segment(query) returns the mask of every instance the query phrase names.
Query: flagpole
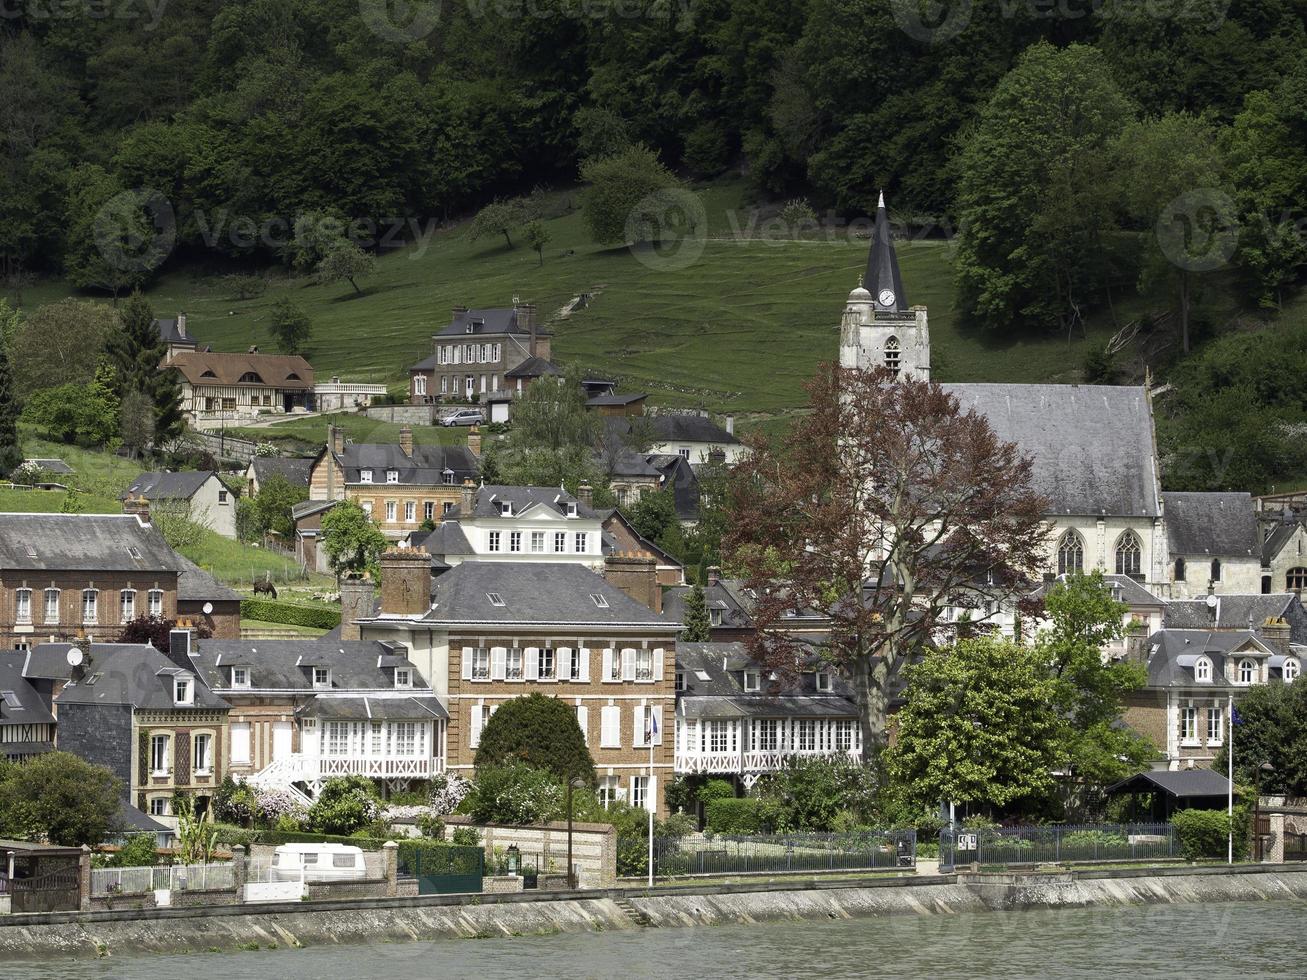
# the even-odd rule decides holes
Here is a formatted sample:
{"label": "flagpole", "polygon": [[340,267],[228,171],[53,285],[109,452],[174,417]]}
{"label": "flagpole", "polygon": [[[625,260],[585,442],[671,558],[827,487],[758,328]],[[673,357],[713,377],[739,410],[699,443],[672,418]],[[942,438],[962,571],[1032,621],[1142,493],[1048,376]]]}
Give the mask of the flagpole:
{"label": "flagpole", "polygon": [[646,802],[648,809],[648,888],[652,889],[654,882],[654,811],[656,804],[654,797],[654,742],[657,734],[655,718],[652,705],[648,708],[649,716],[649,777]]}
{"label": "flagpole", "polygon": [[1232,691],[1229,695],[1228,706],[1229,712],[1228,759],[1228,800],[1227,804],[1228,826],[1228,851],[1227,858],[1228,864],[1233,864],[1233,771],[1234,749],[1234,715],[1233,696]]}

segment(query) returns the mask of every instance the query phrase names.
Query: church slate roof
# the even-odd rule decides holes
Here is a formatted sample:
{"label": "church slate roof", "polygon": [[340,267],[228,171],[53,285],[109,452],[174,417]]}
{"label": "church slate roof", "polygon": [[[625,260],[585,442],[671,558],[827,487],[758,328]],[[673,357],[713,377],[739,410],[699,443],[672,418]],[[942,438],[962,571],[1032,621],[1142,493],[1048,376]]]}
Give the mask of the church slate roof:
{"label": "church slate roof", "polygon": [[[883,195],[879,199],[866,269],[861,286],[871,294],[877,311],[892,312],[907,312],[908,308],[892,239],[892,233]],[[894,295],[894,302],[888,306],[881,304],[880,295],[886,289],[891,289]]]}
{"label": "church slate roof", "polygon": [[1162,493],[1169,550],[1172,555],[1206,555],[1241,558],[1258,556],[1260,547],[1256,513],[1251,495],[1245,492],[1166,492]]}
{"label": "church slate roof", "polygon": [[986,417],[999,438],[1015,444],[1033,459],[1033,487],[1050,501],[1050,515],[1157,517],[1161,512],[1151,407],[1144,387],[1026,384],[954,383],[942,386],[959,401],[963,410],[975,410]]}

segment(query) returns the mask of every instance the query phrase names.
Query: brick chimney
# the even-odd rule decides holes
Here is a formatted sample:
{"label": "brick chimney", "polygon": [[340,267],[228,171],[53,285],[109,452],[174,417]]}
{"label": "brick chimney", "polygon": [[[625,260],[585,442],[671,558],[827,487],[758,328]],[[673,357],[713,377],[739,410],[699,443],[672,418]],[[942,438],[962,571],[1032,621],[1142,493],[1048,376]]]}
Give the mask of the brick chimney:
{"label": "brick chimney", "polygon": [[1268,620],[1256,629],[1260,639],[1278,655],[1289,656],[1292,652],[1290,648],[1290,627],[1288,623],[1280,618],[1276,620]]}
{"label": "brick chimney", "polygon": [[413,433],[412,428],[406,425],[401,427],[399,431],[399,443],[401,450],[405,456],[411,458],[413,454]]}
{"label": "brick chimney", "polygon": [[130,494],[123,502],[123,514],[136,516],[141,524],[148,526],[150,522],[150,505],[148,499],[141,494]]}
{"label": "brick chimney", "polygon": [[480,457],[482,448],[482,437],[477,424],[470,427],[467,437],[467,449],[475,456]]}
{"label": "brick chimney", "polygon": [[576,495],[579,503],[586,508],[593,508],[593,491],[591,486],[588,481],[582,481],[578,488]]}
{"label": "brick chimney", "polygon": [[360,640],[359,619],[373,616],[374,596],[374,583],[369,579],[350,577],[340,580],[341,610],[341,640]]}
{"label": "brick chimney", "polygon": [[328,433],[328,446],[331,451],[337,454],[343,454],[345,446],[345,434],[343,428],[335,426],[329,426]]}
{"label": "brick chimney", "polygon": [[179,336],[184,339],[187,337],[186,322],[187,324],[187,314],[183,311],[179,311],[176,318],[176,326]]}
{"label": "brick chimney", "polygon": [[662,591],[657,578],[657,565],[654,559],[637,554],[622,552],[610,556],[605,560],[604,579],[634,599],[657,613],[662,613]]}
{"label": "brick chimney", "polygon": [[721,566],[713,565],[707,567],[707,585],[716,585],[720,582],[721,576]]}
{"label": "brick chimney", "polygon": [[461,489],[462,498],[460,505],[460,516],[464,518],[470,518],[472,514],[473,503],[475,492],[475,485],[471,479],[465,479]]}
{"label": "brick chimney", "polygon": [[392,548],[383,553],[380,560],[381,574],[381,615],[420,617],[429,610],[431,605],[431,557],[423,548]]}
{"label": "brick chimney", "polygon": [[464,305],[456,305],[452,307],[452,318],[456,321],[461,315],[468,313],[468,307]]}

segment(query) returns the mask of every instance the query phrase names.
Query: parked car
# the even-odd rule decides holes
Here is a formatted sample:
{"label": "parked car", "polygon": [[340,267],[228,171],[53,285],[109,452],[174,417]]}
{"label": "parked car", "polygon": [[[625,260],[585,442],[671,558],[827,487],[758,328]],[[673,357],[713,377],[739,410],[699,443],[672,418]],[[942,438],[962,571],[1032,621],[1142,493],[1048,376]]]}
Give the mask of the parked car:
{"label": "parked car", "polygon": [[480,425],[484,421],[483,414],[478,410],[460,410],[440,420],[440,424],[444,426]]}
{"label": "parked car", "polygon": [[272,881],[339,881],[364,879],[368,875],[362,849],[356,846],[330,843],[293,843],[279,846],[275,849],[272,867]]}

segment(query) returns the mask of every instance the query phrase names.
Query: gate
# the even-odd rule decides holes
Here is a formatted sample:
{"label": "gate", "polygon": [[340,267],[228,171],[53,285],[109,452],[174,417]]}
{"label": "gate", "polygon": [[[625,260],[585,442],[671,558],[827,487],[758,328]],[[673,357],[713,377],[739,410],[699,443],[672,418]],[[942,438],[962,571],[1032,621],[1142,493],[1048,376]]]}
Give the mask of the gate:
{"label": "gate", "polygon": [[[8,883],[11,896],[11,909],[15,913],[69,911],[77,911],[80,907],[80,868],[76,858],[60,861],[52,870],[43,870],[38,874],[31,877],[13,879]],[[47,868],[57,860],[46,857],[40,861],[42,869]]]}
{"label": "gate", "polygon": [[1285,832],[1284,839],[1283,859],[1287,862],[1307,861],[1307,833],[1289,833]]}
{"label": "gate", "polygon": [[406,862],[401,856],[400,873],[409,874],[417,879],[418,895],[468,893],[478,893],[482,891],[482,882],[484,871],[484,851],[479,847],[456,846],[414,848]]}

